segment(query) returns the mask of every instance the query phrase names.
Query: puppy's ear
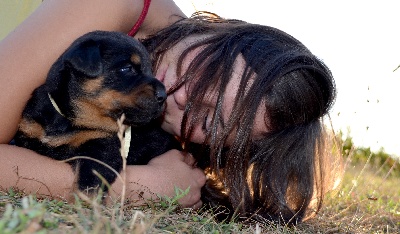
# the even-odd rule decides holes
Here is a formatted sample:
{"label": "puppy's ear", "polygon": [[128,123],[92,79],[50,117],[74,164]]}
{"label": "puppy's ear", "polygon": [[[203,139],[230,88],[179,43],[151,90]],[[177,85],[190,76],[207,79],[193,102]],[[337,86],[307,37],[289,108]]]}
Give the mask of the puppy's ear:
{"label": "puppy's ear", "polygon": [[100,75],[103,71],[103,67],[100,50],[99,45],[96,41],[92,40],[88,40],[82,42],[78,44],[73,48],[66,52],[64,59],[65,65],[70,65],[71,68],[79,72],[80,72],[89,77],[96,77]]}

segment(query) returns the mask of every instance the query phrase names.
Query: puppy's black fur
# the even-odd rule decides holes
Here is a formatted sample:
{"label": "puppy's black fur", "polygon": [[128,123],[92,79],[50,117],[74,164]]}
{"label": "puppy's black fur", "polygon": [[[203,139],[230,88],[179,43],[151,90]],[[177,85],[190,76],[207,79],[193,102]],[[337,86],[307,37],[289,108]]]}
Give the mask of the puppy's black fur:
{"label": "puppy's black fur", "polygon": [[[15,140],[16,145],[31,149],[43,155],[59,160],[64,160],[76,156],[87,156],[102,161],[118,171],[122,170],[122,159],[120,155],[120,142],[117,136],[118,129],[117,120],[123,113],[126,117],[124,124],[132,126],[132,139],[127,160],[128,164],[145,164],[154,157],[172,148],[180,149],[180,145],[174,137],[161,130],[157,121],[164,109],[164,102],[167,96],[163,84],[152,76],[150,59],[144,47],[136,40],[121,33],[113,32],[95,31],[78,38],[59,58],[50,69],[46,82],[35,90],[24,111]],[[77,173],[77,183],[80,190],[98,187],[102,182],[92,171],[98,171],[110,184],[117,178],[113,172],[100,164],[91,160],[79,159],[68,161]],[[52,104],[51,97],[56,104]],[[55,110],[58,105],[59,111]]]}

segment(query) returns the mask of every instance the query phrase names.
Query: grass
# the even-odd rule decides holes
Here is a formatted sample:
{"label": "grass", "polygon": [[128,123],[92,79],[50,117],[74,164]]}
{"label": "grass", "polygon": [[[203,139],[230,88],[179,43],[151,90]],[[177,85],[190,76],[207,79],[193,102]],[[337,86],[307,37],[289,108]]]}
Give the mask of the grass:
{"label": "grass", "polygon": [[321,211],[316,217],[293,228],[267,222],[263,223],[241,223],[237,222],[219,223],[212,219],[217,211],[211,211],[197,212],[190,209],[180,209],[175,202],[179,197],[184,196],[187,191],[177,190],[175,198],[167,198],[159,203],[150,203],[145,207],[135,207],[130,204],[126,204],[121,212],[121,203],[117,202],[105,207],[95,200],[91,200],[83,195],[77,196],[75,204],[69,204],[62,201],[36,197],[11,190],[0,192],[0,233],[151,233],[400,233],[400,178],[391,170],[380,170],[369,164],[350,163],[347,167],[342,185],[338,191],[327,198]]}
{"label": "grass", "polygon": [[323,208],[317,217],[301,225],[300,229],[307,228],[312,232],[321,231],[324,233],[400,233],[400,178],[389,174],[383,175],[372,170],[366,165],[354,165],[347,168],[342,187],[334,196],[328,197]]}
{"label": "grass", "polygon": [[[347,158],[344,177],[340,187],[334,192],[328,194],[323,207],[317,216],[294,227],[290,227],[269,222],[217,222],[214,218],[221,210],[204,210],[198,211],[180,208],[177,204],[177,200],[188,193],[188,190],[175,189],[176,194],[173,198],[163,197],[160,202],[148,202],[147,206],[136,206],[130,203],[112,202],[105,206],[100,201],[101,194],[96,198],[89,198],[82,193],[75,195],[75,204],[67,203],[63,201],[29,195],[10,189],[6,191],[0,191],[0,234],[25,233],[216,233],[345,233],[400,233],[400,162],[391,158],[383,152],[373,153],[368,149],[359,148],[355,150],[350,137],[342,143],[343,155]],[[122,135],[123,129],[120,125],[119,137],[123,143]]]}
{"label": "grass", "polygon": [[146,232],[155,233],[170,233],[168,232],[191,233],[197,232],[204,233],[217,233],[238,232],[242,231],[251,232],[251,224],[247,227],[234,223],[227,223],[223,224],[215,222],[211,213],[207,212],[201,214],[188,209],[179,209],[175,201],[181,196],[185,194],[185,190],[172,199],[165,199],[160,203],[154,203],[151,207],[137,208],[125,207],[123,217],[118,219],[120,204],[116,203],[110,207],[101,206],[97,201],[90,201],[83,197],[77,197],[75,204],[68,204],[60,201],[43,199],[37,199],[32,196],[27,196],[10,190],[0,194],[0,209],[2,216],[0,223],[0,233],[18,233],[24,231],[28,233],[129,233],[142,233]]}

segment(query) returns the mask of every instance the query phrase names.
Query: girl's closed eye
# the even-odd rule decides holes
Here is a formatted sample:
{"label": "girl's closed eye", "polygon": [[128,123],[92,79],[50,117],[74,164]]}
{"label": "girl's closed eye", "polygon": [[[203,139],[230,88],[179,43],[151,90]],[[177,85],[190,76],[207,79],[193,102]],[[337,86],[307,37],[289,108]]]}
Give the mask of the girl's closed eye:
{"label": "girl's closed eye", "polygon": [[[208,110],[205,112],[203,121],[202,126],[202,130],[205,134],[206,133],[210,132],[213,124],[214,114],[210,109],[206,109]],[[218,122],[217,129],[215,129],[217,132],[222,129],[224,128],[224,121],[222,117],[216,117]]]}
{"label": "girl's closed eye", "polygon": [[210,109],[208,109],[205,113],[202,125],[202,130],[205,134],[206,133],[209,131],[212,119],[212,116],[209,116],[210,112]]}

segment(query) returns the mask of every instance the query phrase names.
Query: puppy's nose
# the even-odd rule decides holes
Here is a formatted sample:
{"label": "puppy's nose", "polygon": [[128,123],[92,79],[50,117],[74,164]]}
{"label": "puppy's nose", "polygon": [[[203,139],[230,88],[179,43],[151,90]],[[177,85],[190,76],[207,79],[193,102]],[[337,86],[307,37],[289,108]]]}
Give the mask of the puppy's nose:
{"label": "puppy's nose", "polygon": [[157,101],[161,106],[163,104],[167,97],[167,95],[165,89],[159,88],[157,88],[155,92],[155,96]]}

